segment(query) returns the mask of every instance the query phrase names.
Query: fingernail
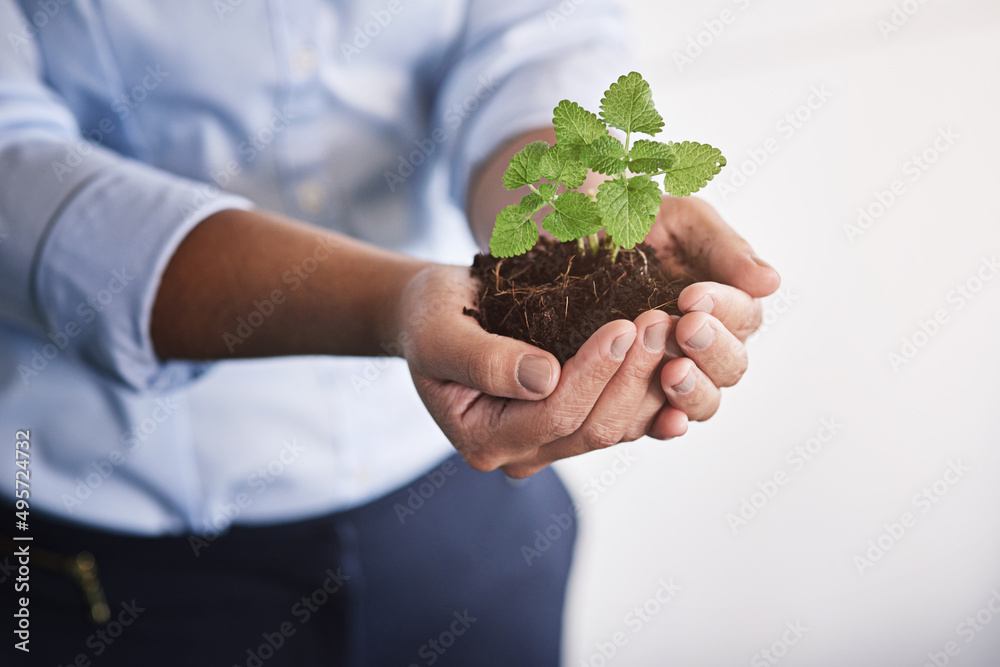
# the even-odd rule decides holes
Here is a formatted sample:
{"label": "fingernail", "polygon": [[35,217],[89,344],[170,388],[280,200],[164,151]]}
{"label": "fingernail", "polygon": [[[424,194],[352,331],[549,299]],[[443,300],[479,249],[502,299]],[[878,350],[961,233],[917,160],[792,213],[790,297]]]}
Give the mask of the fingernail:
{"label": "fingernail", "polygon": [[548,360],[542,357],[529,355],[522,358],[518,366],[517,373],[517,379],[520,385],[526,389],[535,393],[543,393],[548,387],[551,377],[551,366]]}
{"label": "fingernail", "polygon": [[705,349],[714,341],[714,331],[710,325],[706,322],[700,329],[687,340],[685,344],[692,349],[700,351]]}
{"label": "fingernail", "polygon": [[618,361],[623,360],[627,352],[636,338],[636,332],[622,335],[615,339],[611,347],[610,353],[613,360]]}
{"label": "fingernail", "polygon": [[758,265],[764,268],[773,270],[773,267],[755,254],[751,254],[750,259]]}
{"label": "fingernail", "polygon": [[682,381],[671,388],[678,394],[686,394],[690,392],[694,389],[696,381],[694,375],[694,373],[689,371],[688,373]]}
{"label": "fingernail", "polygon": [[688,310],[688,312],[700,312],[711,313],[714,307],[714,301],[710,295],[705,295],[692,306]]}
{"label": "fingernail", "polygon": [[664,321],[646,329],[644,336],[644,344],[650,351],[659,352],[663,350],[666,344],[666,340],[668,331],[668,322]]}

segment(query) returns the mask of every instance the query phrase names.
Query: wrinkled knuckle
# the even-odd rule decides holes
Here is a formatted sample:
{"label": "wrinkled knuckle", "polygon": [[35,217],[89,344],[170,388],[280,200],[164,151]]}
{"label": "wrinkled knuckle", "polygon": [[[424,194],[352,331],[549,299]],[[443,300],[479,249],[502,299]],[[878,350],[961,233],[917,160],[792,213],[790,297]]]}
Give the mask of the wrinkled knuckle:
{"label": "wrinkled knuckle", "polygon": [[548,434],[554,439],[570,436],[576,432],[581,426],[583,418],[573,412],[565,411],[557,411],[552,415],[548,425]]}
{"label": "wrinkled knuckle", "polygon": [[465,439],[466,444],[465,447],[466,451],[482,457],[491,455],[496,445],[495,430],[491,428],[484,428],[480,429],[467,429],[467,433]]}
{"label": "wrinkled knuckle", "polygon": [[622,435],[624,430],[621,425],[615,422],[596,422],[586,428],[582,435],[584,444],[588,450],[604,449],[612,446],[622,441]]}
{"label": "wrinkled knuckle", "polygon": [[720,403],[717,399],[700,410],[697,418],[693,418],[693,421],[706,421],[712,418],[718,411]]}
{"label": "wrinkled knuckle", "polygon": [[633,427],[629,429],[621,439],[620,442],[633,442],[645,436],[650,430],[651,426],[651,422],[648,422],[640,427]]}
{"label": "wrinkled knuckle", "polygon": [[459,450],[468,465],[475,470],[481,472],[491,472],[495,470],[500,466],[502,462],[492,455],[476,451],[466,452],[464,453]]}
{"label": "wrinkled knuckle", "polygon": [[470,355],[467,361],[467,375],[477,387],[487,386],[486,384],[491,378],[499,376],[495,374],[497,363],[496,357],[488,350],[479,350],[477,353]]}
{"label": "wrinkled knuckle", "polygon": [[752,331],[756,331],[763,323],[763,309],[759,299],[754,299],[751,311],[751,320],[750,327]]}
{"label": "wrinkled knuckle", "polygon": [[717,386],[722,387],[730,387],[736,385],[743,377],[748,367],[748,360],[745,348],[740,347],[739,352],[735,353],[731,362],[719,376]]}
{"label": "wrinkled knuckle", "polygon": [[748,369],[748,356],[746,350],[743,346],[740,346],[737,358],[738,363],[734,370],[733,380],[732,384],[735,384],[739,382],[745,374]]}
{"label": "wrinkled knuckle", "polygon": [[628,363],[619,370],[627,384],[638,386],[648,384],[649,379],[659,362],[659,358],[650,352],[648,355],[637,359],[632,363]]}
{"label": "wrinkled knuckle", "polygon": [[453,446],[471,468],[481,472],[491,472],[506,463],[498,454],[495,448],[495,444],[489,440],[484,432],[468,433],[458,441],[453,440]]}

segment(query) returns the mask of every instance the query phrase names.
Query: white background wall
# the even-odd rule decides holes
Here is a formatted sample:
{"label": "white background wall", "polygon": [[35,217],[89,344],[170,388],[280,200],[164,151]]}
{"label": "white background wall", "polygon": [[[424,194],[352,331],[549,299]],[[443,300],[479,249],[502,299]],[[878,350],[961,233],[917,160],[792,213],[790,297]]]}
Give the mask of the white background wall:
{"label": "white background wall", "polygon": [[[726,390],[719,415],[672,442],[641,441],[629,447],[635,462],[614,470],[615,448],[562,463],[558,468],[586,511],[569,600],[566,665],[708,666],[777,664],[757,653],[775,643],[780,665],[885,667],[933,664],[986,667],[1000,666],[1000,616],[986,607],[1000,610],[1000,356],[1000,276],[983,261],[1000,259],[1000,85],[1000,4],[994,0],[906,0],[912,15],[894,32],[882,34],[899,0],[847,0],[819,3],[802,0],[714,0],[704,3],[631,0],[640,70],[651,83],[666,126],[660,139],[705,141],[721,148],[730,164],[703,193],[782,275],[784,299],[766,300],[768,327],[750,341],[751,369],[737,388]],[[736,533],[726,518],[779,470],[789,479]],[[873,207],[896,179],[902,194],[862,233],[850,239],[844,227],[857,223],[859,207]],[[843,426],[800,470],[785,455],[816,436],[825,418]],[[953,461],[968,468],[934,503],[913,498],[942,478]],[[644,621],[632,611],[657,595],[661,578],[681,588]],[[704,30],[702,53],[680,68],[674,59]],[[778,147],[759,168],[745,161],[771,137]],[[808,629],[785,653],[780,646],[788,621]],[[903,338],[920,345],[913,358],[893,369],[888,353],[903,355]],[[734,20],[710,40],[705,24],[730,9]],[[880,538],[889,551],[859,571],[859,561]],[[908,511],[915,521],[897,538],[882,534]],[[825,88],[832,96],[815,110],[803,108],[814,88]],[[935,137],[949,130],[957,137],[944,153],[934,150]],[[797,111],[804,120],[794,134],[777,123]],[[607,660],[599,648],[618,634],[624,644]],[[911,157],[926,152],[934,163],[915,173]],[[925,336],[920,324],[937,316],[943,322]],[[959,296],[957,284],[976,291],[971,301]],[[985,625],[967,624],[978,612]],[[587,480],[603,477],[602,491]]]}

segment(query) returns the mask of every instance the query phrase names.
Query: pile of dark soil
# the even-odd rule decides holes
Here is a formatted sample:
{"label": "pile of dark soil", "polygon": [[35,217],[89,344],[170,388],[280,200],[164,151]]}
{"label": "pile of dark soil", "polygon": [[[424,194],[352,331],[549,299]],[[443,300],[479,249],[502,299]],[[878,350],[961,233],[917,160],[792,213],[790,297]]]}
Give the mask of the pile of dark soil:
{"label": "pile of dark soil", "polygon": [[659,309],[678,316],[677,296],[693,280],[683,275],[671,275],[650,247],[641,243],[631,250],[621,250],[615,262],[611,263],[611,249],[602,247],[595,255],[588,249],[581,252],[576,242],[565,243],[543,238],[533,249],[524,255],[502,259],[487,255],[476,255],[471,271],[484,285],[475,309],[465,309],[464,313],[475,318],[486,331],[530,343],[550,352],[564,364],[601,325],[617,319],[633,319],[646,310]]}

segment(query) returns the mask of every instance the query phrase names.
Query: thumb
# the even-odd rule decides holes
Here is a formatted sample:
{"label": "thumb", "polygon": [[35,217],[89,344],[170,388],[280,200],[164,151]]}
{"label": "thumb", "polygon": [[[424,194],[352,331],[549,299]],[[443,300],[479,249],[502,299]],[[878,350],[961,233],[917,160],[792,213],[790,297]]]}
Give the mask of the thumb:
{"label": "thumb", "polygon": [[528,400],[539,400],[548,396],[558,384],[560,365],[553,355],[529,344],[514,339],[485,332],[474,318],[463,314],[452,318],[439,318],[439,326],[431,327],[423,333],[429,338],[421,345],[416,346],[417,359],[413,360],[423,373],[439,380],[450,380],[478,390],[492,396]]}
{"label": "thumb", "polygon": [[658,219],[665,224],[654,227],[652,238],[655,247],[670,247],[689,264],[694,278],[700,281],[709,280],[736,287],[756,298],[764,297],[776,291],[780,283],[780,277],[776,270],[755,254],[749,243],[727,224],[713,207],[699,198],[691,197],[679,202],[671,201],[671,206],[662,206]]}

